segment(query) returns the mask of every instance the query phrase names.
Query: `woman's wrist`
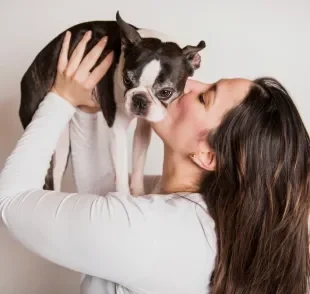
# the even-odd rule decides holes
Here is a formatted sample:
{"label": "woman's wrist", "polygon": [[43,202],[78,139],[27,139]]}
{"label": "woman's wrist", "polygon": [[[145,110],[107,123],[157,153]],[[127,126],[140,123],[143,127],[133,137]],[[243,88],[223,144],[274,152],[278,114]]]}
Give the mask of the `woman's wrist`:
{"label": "woman's wrist", "polygon": [[50,91],[50,92],[55,94],[68,102],[74,107],[76,107],[81,111],[87,113],[92,114],[96,113],[100,111],[100,107],[91,107],[82,105],[80,106],[75,104],[74,99],[71,99],[67,97],[64,96],[66,95],[62,95],[53,87]]}
{"label": "woman's wrist", "polygon": [[56,93],[51,91],[49,92],[48,92],[44,99],[41,103],[45,103],[46,102],[50,104],[54,105],[55,109],[56,109],[60,110],[57,112],[62,113],[69,113],[73,115],[76,112],[77,108],[75,107],[69,102],[65,99],[64,99]]}
{"label": "woman's wrist", "polygon": [[78,107],[78,105],[76,105],[76,103],[74,99],[71,99],[65,95],[62,95],[64,94],[58,92],[53,86],[51,90],[50,91],[50,92],[55,94],[61,98],[65,100],[69,103],[74,107]]}

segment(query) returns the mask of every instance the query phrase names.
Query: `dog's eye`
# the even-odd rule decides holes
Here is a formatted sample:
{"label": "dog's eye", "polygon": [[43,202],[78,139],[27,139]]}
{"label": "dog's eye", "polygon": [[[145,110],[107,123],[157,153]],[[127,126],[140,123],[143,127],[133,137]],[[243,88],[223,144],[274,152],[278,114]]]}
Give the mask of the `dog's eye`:
{"label": "dog's eye", "polygon": [[125,73],[123,76],[123,82],[125,86],[130,86],[132,82],[131,81],[127,75]]}
{"label": "dog's eye", "polygon": [[165,88],[167,89],[163,89],[156,94],[157,98],[167,100],[165,99],[169,99],[172,96],[173,92],[173,90],[169,88]]}
{"label": "dog's eye", "polygon": [[200,103],[205,104],[204,99],[203,93],[201,93],[198,95],[198,99]]}

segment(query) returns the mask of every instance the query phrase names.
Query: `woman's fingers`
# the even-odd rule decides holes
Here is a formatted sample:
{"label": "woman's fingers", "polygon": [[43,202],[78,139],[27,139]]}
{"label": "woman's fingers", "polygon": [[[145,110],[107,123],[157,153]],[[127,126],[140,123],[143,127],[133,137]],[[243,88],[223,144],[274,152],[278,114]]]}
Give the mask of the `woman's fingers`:
{"label": "woman's fingers", "polygon": [[53,86],[53,91],[68,101],[74,106],[84,106],[91,110],[96,109],[97,112],[100,108],[100,105],[94,100],[93,91],[97,84],[103,77],[110,67],[113,61],[113,53],[108,54],[100,64],[90,73],[90,71],[97,62],[105,47],[107,39],[105,38],[99,41],[89,53],[83,59],[87,44],[91,38],[91,33],[89,30],[83,37],[76,47],[68,62],[68,53],[70,45],[70,33],[66,33],[62,46],[62,47],[57,68],[58,69],[55,83]]}
{"label": "woman's fingers", "polygon": [[100,40],[84,58],[77,70],[75,75],[75,79],[81,81],[82,81],[86,80],[88,76],[90,71],[96,63],[98,59],[102,53],[106,45],[107,41],[107,37],[105,37]]}
{"label": "woman's fingers", "polygon": [[86,32],[81,40],[76,47],[71,56],[66,69],[64,73],[68,76],[72,76],[76,71],[80,64],[82,59],[88,42],[91,38],[92,33],[90,32],[92,31],[87,31],[89,32]]}
{"label": "woman's fingers", "polygon": [[89,89],[93,89],[97,84],[103,77],[106,73],[110,67],[113,61],[113,57],[114,57],[113,51],[109,53],[104,59],[91,73],[85,83],[85,88]]}
{"label": "woman's fingers", "polygon": [[64,38],[62,45],[61,51],[59,56],[57,68],[58,72],[63,73],[65,70],[68,63],[68,54],[70,43],[71,35],[70,31],[67,31]]}

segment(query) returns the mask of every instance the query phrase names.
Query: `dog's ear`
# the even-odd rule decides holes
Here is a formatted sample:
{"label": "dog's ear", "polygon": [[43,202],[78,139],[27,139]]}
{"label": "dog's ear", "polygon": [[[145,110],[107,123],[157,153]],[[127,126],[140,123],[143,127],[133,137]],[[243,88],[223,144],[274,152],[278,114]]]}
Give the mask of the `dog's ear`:
{"label": "dog's ear", "polygon": [[200,55],[197,53],[206,47],[206,45],[204,41],[200,41],[198,45],[196,46],[191,46],[189,45],[185,47],[182,49],[182,53],[186,58],[189,62],[193,70],[195,70],[199,68],[200,67],[201,59]]}
{"label": "dog's ear", "polygon": [[117,10],[116,19],[116,20],[120,28],[121,34],[121,38],[122,44],[126,46],[131,45],[138,44],[142,39],[136,29],[129,24],[124,21],[121,17],[118,11]]}

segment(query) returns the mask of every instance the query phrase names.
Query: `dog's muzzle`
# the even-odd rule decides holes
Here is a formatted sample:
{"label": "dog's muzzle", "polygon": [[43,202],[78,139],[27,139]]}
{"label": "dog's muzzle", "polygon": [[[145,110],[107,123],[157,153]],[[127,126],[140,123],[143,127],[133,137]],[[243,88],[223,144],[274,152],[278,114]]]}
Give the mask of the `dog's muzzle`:
{"label": "dog's muzzle", "polygon": [[135,94],[132,98],[132,102],[134,109],[142,111],[146,110],[150,102],[147,97],[143,94],[139,93],[140,94]]}

